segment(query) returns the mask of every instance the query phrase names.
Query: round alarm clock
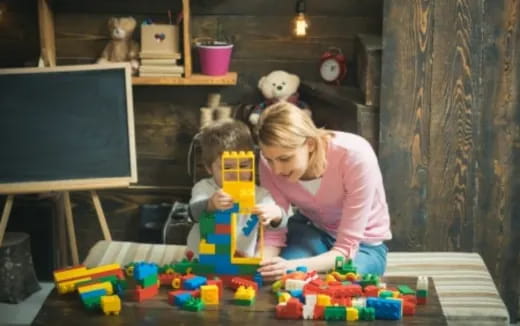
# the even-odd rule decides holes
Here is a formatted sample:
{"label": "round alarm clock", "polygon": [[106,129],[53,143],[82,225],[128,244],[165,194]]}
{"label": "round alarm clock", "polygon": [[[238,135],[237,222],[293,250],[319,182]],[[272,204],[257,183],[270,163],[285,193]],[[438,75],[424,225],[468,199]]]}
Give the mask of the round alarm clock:
{"label": "round alarm clock", "polygon": [[346,66],[346,61],[344,56],[341,51],[341,49],[333,47],[328,49],[320,58],[320,75],[323,80],[328,83],[332,83],[339,84],[346,76],[347,71]]}

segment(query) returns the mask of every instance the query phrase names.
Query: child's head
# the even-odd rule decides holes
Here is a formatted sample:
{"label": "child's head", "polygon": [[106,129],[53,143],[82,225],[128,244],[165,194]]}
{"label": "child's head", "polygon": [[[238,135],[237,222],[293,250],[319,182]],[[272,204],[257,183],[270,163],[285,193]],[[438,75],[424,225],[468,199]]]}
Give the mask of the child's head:
{"label": "child's head", "polygon": [[258,138],[262,152],[273,170],[276,174],[285,177],[294,182],[302,178],[319,176],[323,173],[326,163],[327,137],[328,139],[330,132],[317,128],[311,118],[298,107],[288,102],[279,102],[269,107],[263,112],[257,125]]}
{"label": "child's head", "polygon": [[249,129],[247,125],[241,121],[230,119],[219,120],[206,126],[202,129],[200,139],[203,164],[220,187],[222,185],[221,174],[221,156],[224,151],[254,151],[253,140]]}

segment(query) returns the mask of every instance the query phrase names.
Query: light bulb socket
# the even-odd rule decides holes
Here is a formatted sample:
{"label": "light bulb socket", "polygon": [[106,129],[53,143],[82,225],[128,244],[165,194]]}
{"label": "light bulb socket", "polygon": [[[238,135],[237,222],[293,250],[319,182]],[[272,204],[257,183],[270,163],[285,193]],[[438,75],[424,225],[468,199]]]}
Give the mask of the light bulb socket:
{"label": "light bulb socket", "polygon": [[298,0],[296,4],[296,12],[299,13],[304,13],[305,11],[305,0]]}

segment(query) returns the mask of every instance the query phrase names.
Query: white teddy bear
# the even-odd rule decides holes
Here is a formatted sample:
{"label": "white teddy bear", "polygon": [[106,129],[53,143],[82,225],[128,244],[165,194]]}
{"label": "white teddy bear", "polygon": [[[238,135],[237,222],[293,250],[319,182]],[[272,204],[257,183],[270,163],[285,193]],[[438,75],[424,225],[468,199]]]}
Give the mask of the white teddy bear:
{"label": "white teddy bear", "polygon": [[264,96],[265,100],[254,108],[249,115],[249,121],[252,125],[256,125],[263,110],[270,105],[280,101],[285,101],[293,103],[311,115],[311,112],[307,104],[299,100],[298,90],[300,83],[300,78],[296,75],[280,70],[276,70],[261,78],[258,83],[258,87]]}

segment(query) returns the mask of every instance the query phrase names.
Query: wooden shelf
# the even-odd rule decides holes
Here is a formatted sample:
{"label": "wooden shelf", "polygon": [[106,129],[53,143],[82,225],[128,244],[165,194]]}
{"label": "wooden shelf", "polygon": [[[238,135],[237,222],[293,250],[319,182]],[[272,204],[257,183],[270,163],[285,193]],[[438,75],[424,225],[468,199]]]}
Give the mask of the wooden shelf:
{"label": "wooden shelf", "polygon": [[133,77],[132,80],[133,85],[182,85],[186,86],[207,85],[236,85],[237,81],[237,72],[230,72],[225,75],[221,76],[211,76],[199,74],[192,74],[189,78],[181,77],[170,77],[166,76],[162,77]]}

